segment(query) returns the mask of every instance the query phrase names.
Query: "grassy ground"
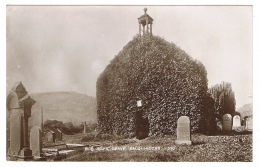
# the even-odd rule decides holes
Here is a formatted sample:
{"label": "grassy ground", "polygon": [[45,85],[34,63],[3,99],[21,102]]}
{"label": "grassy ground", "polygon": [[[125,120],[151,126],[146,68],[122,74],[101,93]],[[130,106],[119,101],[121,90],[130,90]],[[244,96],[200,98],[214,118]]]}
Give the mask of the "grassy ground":
{"label": "grassy ground", "polygon": [[92,148],[90,146],[88,151],[81,150],[67,157],[64,161],[135,161],[153,161],[184,162],[236,162],[240,161],[245,162],[252,162],[252,134],[231,134],[231,136],[226,135],[212,136],[208,136],[196,134],[192,135],[192,145],[188,146],[184,145],[175,145],[174,141],[176,140],[176,136],[155,136],[149,137],[143,140],[133,139],[125,139],[118,137],[101,136],[94,138],[96,137],[85,137],[89,135],[78,134],[71,136],[63,136],[67,143],[97,144],[100,146]]}

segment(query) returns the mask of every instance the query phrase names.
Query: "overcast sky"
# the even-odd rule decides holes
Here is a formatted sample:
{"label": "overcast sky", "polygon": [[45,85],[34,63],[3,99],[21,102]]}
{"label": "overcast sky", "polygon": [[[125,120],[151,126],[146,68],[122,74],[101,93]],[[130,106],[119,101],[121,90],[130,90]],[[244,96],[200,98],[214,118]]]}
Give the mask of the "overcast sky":
{"label": "overcast sky", "polygon": [[[96,97],[96,81],[99,75],[107,65],[138,32],[138,25],[137,18],[142,15],[144,6],[9,6],[7,9],[7,91],[11,88],[15,82],[22,81],[29,92],[30,93],[57,91],[72,91],[85,94]],[[209,87],[223,81],[230,82],[235,93],[238,108],[244,104],[253,102],[251,96],[253,92],[252,83],[252,7],[248,6],[148,6],[148,14],[154,19],[153,30],[153,34],[160,36],[170,42],[174,43],[182,49],[186,51],[190,56],[201,61],[206,67],[208,74]]]}

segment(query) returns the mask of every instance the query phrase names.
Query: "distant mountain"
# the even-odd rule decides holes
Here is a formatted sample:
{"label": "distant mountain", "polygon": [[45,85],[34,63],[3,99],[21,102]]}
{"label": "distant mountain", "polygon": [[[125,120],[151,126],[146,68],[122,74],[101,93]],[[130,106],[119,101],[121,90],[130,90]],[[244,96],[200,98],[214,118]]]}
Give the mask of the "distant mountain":
{"label": "distant mountain", "polygon": [[80,123],[84,121],[91,123],[96,123],[97,121],[96,103],[96,99],[93,97],[73,92],[50,92],[46,93],[41,93],[29,94],[35,101],[36,99],[36,104],[32,108],[32,115],[29,121],[29,127],[36,125],[40,126],[41,122],[41,108],[43,108],[43,117],[44,121],[49,119],[50,120],[57,120],[65,122],[71,122],[76,125],[82,124]]}
{"label": "distant mountain", "polygon": [[251,102],[250,104],[246,104],[242,106],[242,107],[238,109],[238,111],[241,115],[242,118],[246,116],[250,116],[253,115],[253,105]]}

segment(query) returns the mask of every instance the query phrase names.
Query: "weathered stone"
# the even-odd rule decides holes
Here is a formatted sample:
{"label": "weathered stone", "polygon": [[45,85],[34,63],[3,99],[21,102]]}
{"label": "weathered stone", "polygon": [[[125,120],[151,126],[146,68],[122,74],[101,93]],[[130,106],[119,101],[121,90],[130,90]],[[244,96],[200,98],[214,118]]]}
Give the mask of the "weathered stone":
{"label": "weathered stone", "polygon": [[57,129],[54,129],[53,132],[55,133],[56,141],[61,141],[62,139],[62,134],[61,130]]}
{"label": "weathered stone", "polygon": [[253,131],[253,122],[252,124],[253,120],[253,116],[248,116],[250,117],[246,118],[246,129],[251,131],[252,129]]}
{"label": "weathered stone", "polygon": [[87,129],[86,120],[83,125],[84,125],[83,134],[86,134],[87,133]]}
{"label": "weathered stone", "polygon": [[231,131],[232,129],[232,116],[229,114],[224,114],[222,118],[223,122],[223,131]]}
{"label": "weathered stone", "polygon": [[13,155],[19,155],[20,150],[23,148],[23,143],[22,138],[23,140],[22,131],[22,124],[21,120],[20,109],[12,109],[10,117],[10,154]]}
{"label": "weathered stone", "polygon": [[221,131],[223,129],[223,125],[222,121],[218,120],[217,123],[217,130]]}
{"label": "weathered stone", "polygon": [[177,124],[177,141],[176,139],[175,144],[185,144],[190,145],[191,143],[190,125],[190,121],[188,116],[182,116],[178,119]]}
{"label": "weathered stone", "polygon": [[29,147],[28,132],[28,120],[31,116],[31,109],[35,102],[33,99],[31,99],[22,83],[18,81],[12,89],[8,95],[7,100],[7,115],[9,119],[6,120],[9,122],[9,130],[7,130],[7,133],[10,134],[7,138],[7,140],[10,144],[9,153],[11,161],[12,160],[31,160],[32,158],[32,152]]}
{"label": "weathered stone", "polygon": [[55,143],[56,138],[55,133],[56,132],[50,131],[46,133],[45,136],[45,142],[50,143]]}
{"label": "weathered stone", "polygon": [[241,120],[239,115],[235,115],[234,117],[233,115],[233,127],[231,128],[236,128],[241,126]]}
{"label": "weathered stone", "polygon": [[34,157],[34,159],[37,159],[43,157],[42,146],[42,135],[41,128],[37,126],[35,126],[31,128],[30,133],[30,149],[32,150],[32,154]]}

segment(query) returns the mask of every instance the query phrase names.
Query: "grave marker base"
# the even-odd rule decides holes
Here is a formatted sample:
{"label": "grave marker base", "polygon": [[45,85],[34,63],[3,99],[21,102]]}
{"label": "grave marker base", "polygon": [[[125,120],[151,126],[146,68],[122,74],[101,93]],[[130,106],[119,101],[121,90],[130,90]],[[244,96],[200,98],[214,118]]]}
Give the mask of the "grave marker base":
{"label": "grave marker base", "polygon": [[191,145],[191,141],[189,140],[175,140],[175,144],[180,145]]}
{"label": "grave marker base", "polygon": [[33,158],[34,161],[47,161],[47,158],[43,157],[39,157],[35,156]]}

